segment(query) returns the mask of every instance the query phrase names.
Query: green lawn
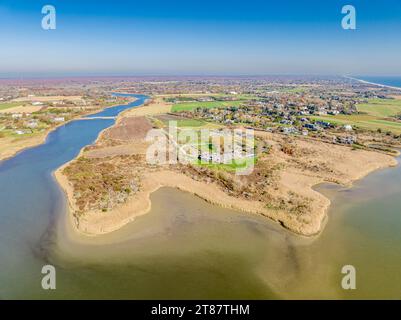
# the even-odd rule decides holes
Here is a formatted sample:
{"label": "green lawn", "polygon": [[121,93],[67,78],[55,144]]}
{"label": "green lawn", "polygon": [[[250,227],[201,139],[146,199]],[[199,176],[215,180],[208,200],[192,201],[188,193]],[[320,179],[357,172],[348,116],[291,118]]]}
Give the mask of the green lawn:
{"label": "green lawn", "polygon": [[26,133],[22,135],[18,135],[16,132],[16,129],[11,129],[13,130],[7,129],[0,131],[0,137],[8,138],[23,139],[29,137],[31,137],[40,132],[37,130],[35,130],[32,132],[28,130],[23,130],[27,132]]}
{"label": "green lawn", "polygon": [[234,162],[230,164],[224,164],[204,163],[198,159],[197,164],[197,165],[215,169],[219,169],[229,171],[237,171],[235,170],[241,171],[246,169],[252,165],[256,164],[257,160],[254,156],[253,158],[247,158],[243,160],[238,160],[239,163]]}
{"label": "green lawn", "polygon": [[180,127],[200,127],[206,124],[206,122],[204,121],[193,119],[182,119],[177,121],[177,126]]}
{"label": "green lawn", "polygon": [[368,103],[358,104],[357,108],[359,112],[364,112],[370,115],[378,117],[389,117],[401,114],[401,99],[368,99]]}
{"label": "green lawn", "polygon": [[365,129],[374,131],[380,128],[383,132],[390,131],[396,134],[401,134],[401,122],[395,122],[383,119],[370,115],[337,115],[335,116],[315,116],[309,117],[312,119],[325,121],[340,125],[348,124],[359,127]]}
{"label": "green lawn", "polygon": [[22,102],[8,102],[4,103],[0,103],[0,110],[3,110],[19,106],[23,105],[20,103]]}
{"label": "green lawn", "polygon": [[193,110],[199,107],[204,108],[218,108],[234,106],[238,106],[244,102],[246,100],[237,100],[233,101],[223,101],[201,102],[197,102],[179,103],[172,106],[172,112],[189,111]]}
{"label": "green lawn", "polygon": [[298,87],[286,88],[285,88],[278,90],[282,92],[295,93],[301,93],[305,92],[309,90],[309,88],[304,86],[296,86]]}

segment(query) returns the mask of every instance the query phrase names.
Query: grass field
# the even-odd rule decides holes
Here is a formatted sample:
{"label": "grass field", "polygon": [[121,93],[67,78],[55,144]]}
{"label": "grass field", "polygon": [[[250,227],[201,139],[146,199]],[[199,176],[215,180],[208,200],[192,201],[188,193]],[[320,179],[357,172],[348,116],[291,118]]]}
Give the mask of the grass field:
{"label": "grass field", "polygon": [[0,103],[0,110],[3,110],[19,106],[21,106],[21,102],[7,102],[5,103]]}
{"label": "grass field", "polygon": [[3,129],[5,130],[0,130],[0,138],[12,138],[21,140],[24,139],[31,137],[40,133],[42,133],[42,132],[36,129],[32,131],[28,130],[23,130],[27,132],[26,133],[22,135],[18,135],[15,130]]}
{"label": "grass field", "polygon": [[357,105],[358,112],[364,112],[370,115],[378,117],[389,117],[401,114],[401,99],[369,99],[367,103]]}
{"label": "grass field", "polygon": [[340,125],[349,124],[364,129],[376,131],[377,129],[381,129],[384,132],[390,131],[396,134],[401,134],[401,122],[395,122],[379,118],[374,116],[368,115],[338,115],[334,116],[314,116],[310,119],[320,120],[329,122]]}
{"label": "grass field", "polygon": [[169,126],[170,124],[172,125],[171,121],[173,121],[177,123],[177,127],[181,129],[210,129],[210,130],[214,129],[218,129],[224,126],[221,125],[216,123],[214,123],[196,119],[189,119],[167,120],[158,120],[156,118],[154,124],[158,124],[162,125],[159,127]]}
{"label": "grass field", "polygon": [[401,122],[392,121],[388,118],[401,114],[401,99],[369,99],[367,103],[359,104],[357,106],[357,110],[363,114],[327,116],[313,116],[312,119],[326,121],[340,125],[348,124],[354,126],[364,129],[376,131],[376,130],[381,129],[384,133],[389,131],[396,134],[401,134]]}
{"label": "grass field", "polygon": [[303,86],[296,86],[298,87],[288,88],[283,88],[278,91],[284,92],[293,93],[302,93],[308,91],[310,88]]}
{"label": "grass field", "polygon": [[240,171],[245,170],[251,166],[251,165],[255,165],[257,161],[257,158],[253,157],[252,158],[240,159],[237,160],[230,164],[221,164],[209,163],[205,163],[199,160],[196,164],[200,166],[204,166],[210,168],[221,170],[232,171]]}
{"label": "grass field", "polygon": [[177,126],[180,127],[200,127],[205,125],[207,123],[204,121],[193,119],[184,119],[182,120],[178,120],[177,122]]}
{"label": "grass field", "polygon": [[238,106],[244,102],[246,100],[236,100],[234,101],[223,101],[201,102],[197,102],[179,103],[172,106],[172,112],[186,111],[190,111],[195,109],[199,107],[206,108],[217,108],[234,106]]}

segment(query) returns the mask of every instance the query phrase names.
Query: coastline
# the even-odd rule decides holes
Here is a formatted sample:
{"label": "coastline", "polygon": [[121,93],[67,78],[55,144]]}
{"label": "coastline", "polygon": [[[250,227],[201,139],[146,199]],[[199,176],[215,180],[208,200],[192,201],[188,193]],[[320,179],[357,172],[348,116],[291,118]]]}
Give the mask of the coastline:
{"label": "coastline", "polygon": [[[316,198],[319,207],[314,207],[313,219],[307,228],[303,225],[287,219],[289,213],[266,210],[258,201],[244,200],[229,196],[216,185],[195,181],[184,175],[167,170],[150,173],[143,182],[143,190],[132,197],[125,203],[115,208],[110,212],[105,213],[97,211],[87,211],[84,217],[77,219],[72,213],[76,208],[72,202],[73,196],[73,190],[66,177],[61,173],[64,166],[55,171],[54,176],[67,197],[68,209],[66,213],[73,228],[77,233],[91,237],[95,237],[115,231],[132,222],[138,217],[148,213],[152,206],[150,199],[152,193],[163,187],[170,187],[189,193],[217,206],[247,213],[260,215],[269,218],[272,222],[279,223],[283,228],[301,236],[311,237],[321,233],[328,220],[328,212],[331,202],[326,196],[312,188],[327,181],[298,176],[298,185]],[[352,179],[350,183],[342,186],[352,188],[353,183],[378,170],[396,166],[398,163],[394,158],[394,162],[377,166],[361,173]]]}
{"label": "coastline", "polygon": [[[28,141],[22,141],[26,143],[24,143],[11,152],[4,152],[4,153],[0,155],[0,162],[8,160],[14,157],[20,153],[24,151],[38,146],[45,143],[46,142],[49,135],[50,134],[54,131],[63,126],[69,123],[78,119],[80,118],[75,118],[59,124],[53,127],[48,129],[47,131],[42,134],[27,140]],[[7,148],[10,149],[15,149],[13,148]]]}
{"label": "coastline", "polygon": [[[53,127],[48,129],[47,131],[42,134],[35,137],[29,138],[23,143],[19,146],[15,148],[7,148],[13,150],[6,153],[6,151],[2,154],[0,154],[0,162],[5,161],[14,157],[18,154],[28,149],[33,148],[45,143],[48,137],[51,133],[64,125],[66,125],[72,121],[76,121],[80,119],[103,111],[121,104],[117,104],[115,105],[109,106],[102,109],[92,111],[88,113],[59,124]],[[136,98],[127,103],[131,103],[137,100]]]}
{"label": "coastline", "polygon": [[[129,197],[126,202],[106,212],[102,212],[98,210],[86,211],[84,215],[79,217],[73,215],[77,208],[74,203],[73,189],[68,180],[62,172],[65,167],[83,154],[84,148],[77,157],[56,170],[53,175],[66,196],[68,204],[66,214],[75,232],[83,235],[92,237],[116,231],[151,210],[150,195],[162,187],[170,187],[190,193],[210,203],[221,207],[263,216],[279,224],[286,229],[296,234],[309,237],[317,235],[323,230],[328,218],[327,213],[331,203],[329,199],[321,193],[315,190],[314,187],[324,182],[334,182],[345,187],[351,187],[354,182],[377,170],[395,166],[399,164],[393,156],[371,151],[352,151],[350,148],[300,140],[297,142],[300,148],[306,149],[312,145],[318,146],[319,154],[312,157],[317,157],[317,161],[334,156],[330,164],[335,169],[328,173],[319,173],[315,174],[295,167],[291,167],[281,172],[279,193],[295,192],[299,195],[312,199],[312,207],[307,216],[300,218],[283,210],[269,209],[261,201],[242,199],[228,195],[214,182],[207,183],[194,180],[182,173],[165,169],[153,172],[147,172],[141,183],[141,190],[134,195]],[[132,109],[127,109],[118,116],[114,125],[100,132],[95,143],[102,137],[105,131],[117,125],[127,115],[142,116],[146,109],[145,105]],[[274,140],[272,134],[265,134],[270,138]],[[131,112],[137,108],[139,112]],[[273,157],[278,156],[273,153]]]}
{"label": "coastline", "polygon": [[352,77],[346,76],[344,76],[345,78],[357,81],[363,83],[377,86],[381,87],[388,88],[401,91],[401,88],[399,87],[391,86],[378,83],[370,82],[365,80]]}

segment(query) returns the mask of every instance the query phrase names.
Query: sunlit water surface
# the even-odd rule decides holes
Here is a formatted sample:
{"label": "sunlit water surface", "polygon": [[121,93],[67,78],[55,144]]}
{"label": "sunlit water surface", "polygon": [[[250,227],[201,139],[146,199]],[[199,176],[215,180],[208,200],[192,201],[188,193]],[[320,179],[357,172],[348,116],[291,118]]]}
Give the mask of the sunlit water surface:
{"label": "sunlit water surface", "polygon": [[[65,198],[51,175],[55,169],[76,156],[82,147],[94,141],[101,130],[113,124],[113,120],[95,120],[71,122],[52,133],[45,144],[23,152],[0,165],[0,298],[74,298],[256,298],[260,299],[279,298],[401,298],[401,185],[401,166],[375,172],[348,189],[326,185],[318,188],[332,200],[328,222],[322,234],[313,238],[304,238],[294,235],[262,217],[216,207],[192,195],[168,188],[161,189],[151,196],[153,210],[120,230],[104,236],[90,238],[74,234],[70,228],[65,210]],[[41,267],[50,263],[57,267],[57,290],[45,291],[41,288]],[[341,267],[350,264],[356,267],[357,273],[357,290],[347,292],[341,288]],[[127,107],[106,110],[99,115],[115,115]],[[142,104],[146,96],[140,96],[132,106]]]}

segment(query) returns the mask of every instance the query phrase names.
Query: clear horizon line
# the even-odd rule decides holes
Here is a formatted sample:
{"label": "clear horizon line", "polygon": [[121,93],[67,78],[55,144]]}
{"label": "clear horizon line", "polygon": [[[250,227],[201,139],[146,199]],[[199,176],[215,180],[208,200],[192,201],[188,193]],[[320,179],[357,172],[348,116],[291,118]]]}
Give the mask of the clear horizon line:
{"label": "clear horizon line", "polygon": [[284,73],[246,74],[195,74],[183,74],[171,73],[167,74],[159,73],[150,74],[146,73],[130,74],[90,74],[92,73],[84,74],[37,74],[27,73],[29,74],[13,75],[0,75],[0,80],[25,80],[32,79],[30,80],[39,79],[55,79],[78,78],[117,78],[154,77],[203,77],[211,77],[209,78],[218,77],[236,78],[243,77],[256,77],[254,78],[277,76],[302,76],[309,77],[313,76],[322,77],[341,77],[356,80],[360,80],[365,81],[365,80],[357,78],[366,76],[373,77],[401,77],[401,75],[356,75],[358,76],[339,74],[311,73]]}

